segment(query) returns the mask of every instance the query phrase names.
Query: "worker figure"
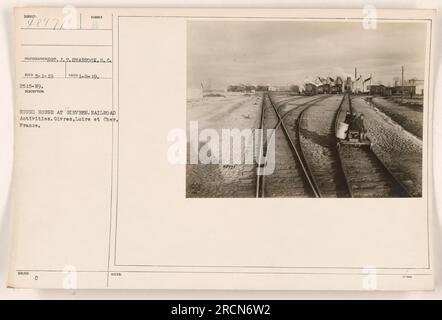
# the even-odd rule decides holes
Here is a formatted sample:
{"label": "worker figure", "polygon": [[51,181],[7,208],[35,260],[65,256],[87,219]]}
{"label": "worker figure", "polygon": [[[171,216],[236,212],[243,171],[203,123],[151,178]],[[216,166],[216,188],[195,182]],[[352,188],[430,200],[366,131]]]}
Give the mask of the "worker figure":
{"label": "worker figure", "polygon": [[364,116],[362,113],[355,119],[354,124],[355,129],[359,132],[360,140],[361,141],[365,140],[366,138],[366,134],[367,132],[364,121]]}
{"label": "worker figure", "polygon": [[349,124],[350,124],[352,120],[352,116],[350,112],[348,111],[346,111],[346,115],[345,118],[344,123]]}

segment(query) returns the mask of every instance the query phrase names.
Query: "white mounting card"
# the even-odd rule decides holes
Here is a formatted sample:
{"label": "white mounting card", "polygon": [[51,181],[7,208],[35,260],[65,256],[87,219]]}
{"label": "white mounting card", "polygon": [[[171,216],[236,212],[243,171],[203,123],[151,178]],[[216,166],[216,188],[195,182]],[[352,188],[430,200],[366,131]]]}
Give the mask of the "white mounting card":
{"label": "white mounting card", "polygon": [[360,10],[254,9],[46,8],[15,8],[15,140],[12,206],[14,221],[8,286],[18,288],[109,288],[299,290],[431,290],[435,284],[432,236],[432,131],[434,36],[435,10],[384,10],[368,7]]}

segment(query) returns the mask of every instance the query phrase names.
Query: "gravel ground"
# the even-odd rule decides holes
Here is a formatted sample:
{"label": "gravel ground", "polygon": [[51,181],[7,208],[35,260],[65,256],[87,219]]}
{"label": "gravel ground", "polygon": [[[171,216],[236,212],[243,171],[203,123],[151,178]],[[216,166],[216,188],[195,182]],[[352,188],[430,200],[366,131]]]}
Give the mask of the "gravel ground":
{"label": "gravel ground", "polygon": [[387,115],[393,120],[403,127],[403,128],[421,139],[423,134],[423,114],[422,109],[413,107],[402,106],[395,102],[386,99],[381,97],[373,98],[373,106],[375,107]]}
{"label": "gravel ground", "polygon": [[[229,164],[225,165],[221,164],[188,164],[186,167],[186,196],[190,198],[225,197],[254,197],[256,184],[255,168],[255,164]],[[206,128],[211,128],[216,129],[221,138],[221,129],[229,129],[237,128],[241,130],[247,128],[254,128],[258,127],[261,108],[261,94],[252,95],[232,94],[226,93],[226,98],[219,97],[207,98],[197,101],[188,101],[187,108],[187,121],[198,121],[198,127],[200,131]]]}
{"label": "gravel ground", "polygon": [[186,176],[186,181],[187,185],[186,192],[188,198],[234,198],[238,197],[240,198],[255,197],[256,178],[255,171],[255,165],[214,165],[216,164],[200,165],[187,165]]}
{"label": "gravel ground", "polygon": [[368,135],[373,143],[373,149],[382,161],[409,190],[413,196],[421,196],[422,190],[422,141],[418,138],[405,130],[388,116],[372,107],[361,97],[356,97],[352,99],[352,104],[356,112],[362,112],[365,116],[365,123],[368,130]]}
{"label": "gravel ground", "polygon": [[334,135],[335,115],[342,99],[342,95],[334,95],[312,106],[305,111],[301,124],[301,141],[304,153],[323,197],[349,197],[348,190],[345,181],[338,159],[336,144],[336,139]]}

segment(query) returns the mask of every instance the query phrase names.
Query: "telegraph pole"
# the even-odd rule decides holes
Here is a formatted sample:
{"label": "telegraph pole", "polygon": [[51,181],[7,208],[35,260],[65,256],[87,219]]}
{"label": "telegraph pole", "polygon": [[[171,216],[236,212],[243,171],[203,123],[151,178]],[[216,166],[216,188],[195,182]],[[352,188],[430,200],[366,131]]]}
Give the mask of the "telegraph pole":
{"label": "telegraph pole", "polygon": [[402,88],[404,85],[404,66],[402,66],[401,71],[401,78]]}
{"label": "telegraph pole", "polygon": [[401,81],[402,89],[401,87],[402,98],[403,100],[404,94],[404,66],[402,66],[401,71]]}
{"label": "telegraph pole", "polygon": [[355,78],[354,83],[354,89],[353,87],[355,94],[356,92],[356,88],[357,84],[356,80],[357,82],[357,69],[355,66],[355,76],[354,80]]}

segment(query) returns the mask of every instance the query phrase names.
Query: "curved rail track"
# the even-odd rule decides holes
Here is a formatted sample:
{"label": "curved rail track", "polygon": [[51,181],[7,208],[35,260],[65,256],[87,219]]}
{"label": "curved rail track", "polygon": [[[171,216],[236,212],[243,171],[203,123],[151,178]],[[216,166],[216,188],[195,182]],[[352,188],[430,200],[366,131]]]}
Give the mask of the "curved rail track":
{"label": "curved rail track", "polygon": [[[360,197],[364,198],[377,197],[412,197],[407,189],[392,173],[383,163],[372,149],[371,144],[365,145],[349,144],[342,141],[337,141],[338,154],[344,175],[351,197]],[[353,112],[350,95],[346,93],[342,100],[335,119],[335,133],[339,122],[345,117],[345,111]]]}
{"label": "curved rail track", "polygon": [[[297,105],[282,115],[281,106],[277,108],[273,102],[269,94],[265,93],[262,100],[261,123],[260,129],[274,129],[273,136],[269,136],[270,140],[267,142],[265,130],[261,130],[261,142],[259,145],[259,153],[257,173],[256,197],[320,197],[316,183],[299,145],[299,136],[292,133],[297,131],[299,114],[306,108],[324,99],[329,96],[323,96]],[[275,144],[275,172],[270,175],[263,174],[267,164],[267,150],[270,150],[269,145],[273,140]],[[287,128],[291,122],[292,132]],[[283,135],[277,134],[282,131]]]}
{"label": "curved rail track", "polygon": [[306,163],[317,186],[320,197],[350,197],[350,193],[345,178],[336,146],[336,131],[335,122],[341,106],[335,102],[324,105],[311,105],[304,109],[299,116],[298,135],[300,143],[300,149],[306,161]]}

